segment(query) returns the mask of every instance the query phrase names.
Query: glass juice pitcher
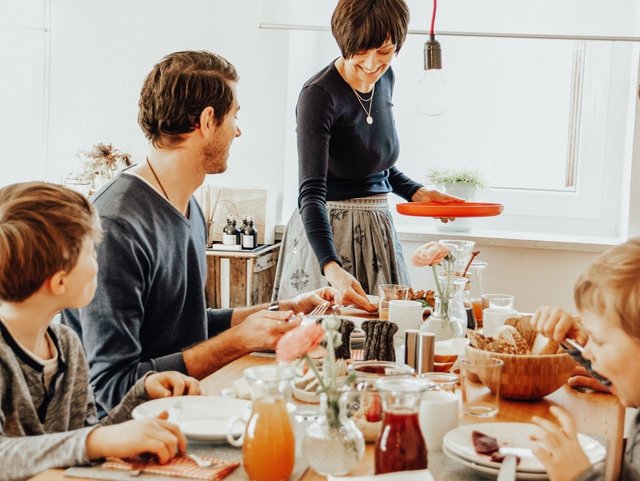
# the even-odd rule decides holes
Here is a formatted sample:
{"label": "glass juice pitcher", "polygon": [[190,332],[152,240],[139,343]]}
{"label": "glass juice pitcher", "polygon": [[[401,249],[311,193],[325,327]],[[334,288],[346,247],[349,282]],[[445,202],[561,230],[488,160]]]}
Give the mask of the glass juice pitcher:
{"label": "glass juice pitcher", "polygon": [[249,368],[244,371],[244,377],[249,383],[252,395],[252,409],[250,417],[246,425],[243,444],[243,462],[245,471],[251,481],[286,481],[293,471],[295,456],[295,442],[292,425],[287,408],[287,403],[290,397],[292,381],[294,377],[294,371],[290,367],[266,365]]}
{"label": "glass juice pitcher", "polygon": [[390,378],[381,378],[376,384],[382,398],[384,412],[382,429],[376,441],[374,457],[375,463],[375,475],[401,471],[427,469],[427,447],[419,423],[419,407],[423,391],[433,388],[433,384],[423,379],[417,378]]}

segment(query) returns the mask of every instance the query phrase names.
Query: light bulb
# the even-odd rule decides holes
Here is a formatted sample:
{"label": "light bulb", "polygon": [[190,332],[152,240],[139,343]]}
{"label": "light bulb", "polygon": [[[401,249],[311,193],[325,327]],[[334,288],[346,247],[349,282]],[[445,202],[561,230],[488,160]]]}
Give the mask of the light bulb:
{"label": "light bulb", "polygon": [[419,111],[423,114],[429,116],[438,116],[443,114],[446,110],[449,104],[449,88],[446,76],[442,69],[441,54],[440,44],[432,36],[431,39],[425,43],[424,50],[424,65],[425,73],[414,89],[414,101]]}

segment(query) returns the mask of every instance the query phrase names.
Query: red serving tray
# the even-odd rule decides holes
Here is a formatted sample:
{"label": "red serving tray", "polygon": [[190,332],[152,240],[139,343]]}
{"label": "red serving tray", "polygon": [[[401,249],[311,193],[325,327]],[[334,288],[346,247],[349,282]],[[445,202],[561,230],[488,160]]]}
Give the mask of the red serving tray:
{"label": "red serving tray", "polygon": [[445,204],[433,202],[408,202],[406,203],[400,203],[396,205],[397,212],[404,215],[440,218],[445,217],[453,218],[472,217],[485,217],[498,215],[503,212],[504,207],[502,204],[492,203],[468,202],[460,203]]}

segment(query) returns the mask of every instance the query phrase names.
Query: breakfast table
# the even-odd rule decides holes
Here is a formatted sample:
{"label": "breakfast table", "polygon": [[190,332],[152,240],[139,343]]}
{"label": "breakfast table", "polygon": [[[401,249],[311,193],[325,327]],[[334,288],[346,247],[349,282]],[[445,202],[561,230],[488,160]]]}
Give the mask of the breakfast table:
{"label": "breakfast table", "polygon": [[[505,399],[500,400],[500,410],[496,417],[482,419],[465,416],[460,419],[460,424],[470,424],[482,422],[529,422],[533,415],[551,419],[549,408],[555,405],[561,406],[574,416],[579,431],[600,441],[606,445],[608,452],[607,456],[606,477],[607,481],[618,481],[622,455],[622,439],[624,419],[624,408],[612,394],[579,392],[565,385],[555,392],[538,401],[512,401]],[[209,395],[217,395],[231,387],[234,381],[242,376],[245,369],[252,366],[274,363],[275,359],[269,357],[246,355],[231,363],[204,379],[202,385],[204,392]],[[493,479],[490,475],[482,473],[451,460],[440,450],[430,450],[429,455],[429,470],[436,481],[451,481],[475,479]],[[367,444],[364,458],[350,475],[373,475],[373,444]],[[33,477],[28,481],[56,481],[83,480],[83,478],[64,476],[64,469],[50,469]],[[299,481],[323,481],[327,479],[308,468]],[[241,458],[240,450],[237,458]],[[241,466],[237,471],[242,472]]]}

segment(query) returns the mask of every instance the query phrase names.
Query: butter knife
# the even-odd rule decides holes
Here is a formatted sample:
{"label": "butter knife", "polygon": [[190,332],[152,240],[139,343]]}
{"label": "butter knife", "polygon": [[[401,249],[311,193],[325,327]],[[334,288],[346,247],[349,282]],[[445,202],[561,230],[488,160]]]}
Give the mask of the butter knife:
{"label": "butter knife", "polygon": [[506,455],[504,459],[501,464],[497,477],[497,481],[516,481],[516,457],[513,455]]}

